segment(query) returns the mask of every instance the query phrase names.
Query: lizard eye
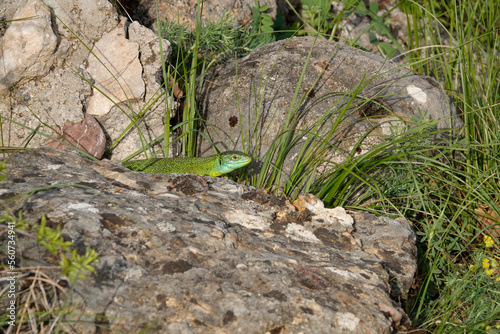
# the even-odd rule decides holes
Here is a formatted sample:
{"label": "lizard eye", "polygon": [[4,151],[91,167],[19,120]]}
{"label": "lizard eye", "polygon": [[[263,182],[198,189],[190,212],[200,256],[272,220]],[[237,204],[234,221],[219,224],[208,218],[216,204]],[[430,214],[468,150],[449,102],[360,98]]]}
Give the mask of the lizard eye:
{"label": "lizard eye", "polygon": [[237,155],[233,155],[232,158],[233,160],[237,160],[238,158],[238,156]]}

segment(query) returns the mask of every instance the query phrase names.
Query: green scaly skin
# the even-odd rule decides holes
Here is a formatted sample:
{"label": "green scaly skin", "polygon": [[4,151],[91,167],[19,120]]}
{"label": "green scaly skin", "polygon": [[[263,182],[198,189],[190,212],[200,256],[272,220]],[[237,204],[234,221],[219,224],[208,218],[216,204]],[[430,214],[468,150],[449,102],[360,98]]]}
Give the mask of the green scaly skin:
{"label": "green scaly skin", "polygon": [[211,176],[216,177],[230,172],[234,170],[248,165],[251,161],[251,157],[241,152],[228,151],[221,154],[207,157],[181,158],[158,158],[129,161],[122,164],[132,170],[150,173],[180,173],[178,174],[191,173],[203,176]]}

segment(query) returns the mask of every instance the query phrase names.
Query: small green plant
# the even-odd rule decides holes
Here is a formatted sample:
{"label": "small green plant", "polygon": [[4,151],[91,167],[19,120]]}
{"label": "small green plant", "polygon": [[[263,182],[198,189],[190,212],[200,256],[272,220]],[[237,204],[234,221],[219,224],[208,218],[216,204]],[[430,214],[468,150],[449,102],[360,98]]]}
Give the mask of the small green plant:
{"label": "small green plant", "polygon": [[[213,66],[233,59],[244,55],[251,50],[247,45],[248,32],[242,27],[233,25],[234,19],[227,15],[225,15],[217,21],[207,21],[201,26],[199,31],[191,29],[185,26],[173,21],[166,22],[162,21],[159,23],[161,36],[171,42],[172,48],[171,56],[169,60],[176,72],[178,78],[184,78],[184,67],[189,67],[194,51],[196,51],[201,61],[205,61]],[[199,45],[197,51],[195,48],[196,34],[199,34]],[[202,66],[199,66],[197,74],[202,70]]]}
{"label": "small green plant", "polygon": [[[361,16],[368,16],[371,20],[371,24],[365,29],[365,33],[367,30],[370,43],[378,48],[382,55],[391,58],[397,51],[404,52],[404,50],[392,34],[388,24],[389,20],[384,18],[392,11],[397,8],[398,5],[392,7],[390,11],[386,12],[383,16],[378,16],[379,8],[379,3],[376,1],[369,2],[368,9],[362,0],[356,0],[352,1],[349,0],[345,1],[346,9],[342,15],[343,18],[346,18],[354,12]],[[384,35],[391,40],[392,44],[380,41],[375,34],[374,31],[381,35]]]}
{"label": "small green plant", "polygon": [[[331,30],[336,22],[335,19],[335,15],[331,11],[331,1],[325,0],[302,0],[302,8],[303,20],[307,22],[307,25],[310,30],[319,36],[326,36]],[[298,27],[297,25],[294,27]]]}
{"label": "small green plant", "polygon": [[[367,33],[371,44],[377,47],[381,54],[387,57],[393,56],[396,51],[404,52],[404,50],[392,34],[388,25],[390,21],[386,17],[390,12],[397,8],[398,4],[394,6],[386,13],[382,16],[379,16],[379,3],[376,1],[370,2],[367,9],[364,1],[360,0],[341,0],[335,1],[342,4],[342,8],[338,13],[334,13],[332,7],[332,1],[322,0],[301,0],[301,9],[299,13],[288,0],[288,4],[295,13],[302,23],[294,22],[291,26],[294,35],[301,36],[308,35],[333,40],[338,37],[337,34],[341,27],[341,23],[352,14],[369,17],[371,21],[370,25],[357,37],[350,41],[350,45],[358,47],[357,41],[363,34]],[[391,40],[392,44],[380,41],[374,32],[387,37]]]}
{"label": "small green plant", "polygon": [[253,49],[261,45],[267,44],[272,42],[276,40],[274,33],[274,23],[271,17],[266,12],[270,7],[266,4],[261,6],[257,0],[254,0],[256,5],[251,8],[252,14],[252,22],[250,26],[250,32],[251,34],[248,42],[247,43],[247,48]]}
{"label": "small green plant", "polygon": [[[16,228],[28,232],[34,230],[36,235],[36,242],[53,254],[60,257],[61,261],[59,263],[62,269],[63,275],[67,276],[70,282],[74,283],[77,278],[85,278],[89,272],[94,273],[96,272],[92,264],[98,262],[98,255],[94,249],[87,248],[84,255],[77,254],[76,250],[71,251],[72,242],[63,240],[59,225],[56,229],[46,226],[46,217],[42,214],[39,224],[29,222],[23,219],[21,211],[17,218],[7,211],[0,218],[0,223],[8,222],[12,222],[16,223]],[[69,257],[65,253],[70,253]]]}
{"label": "small green plant", "polygon": [[324,0],[301,0],[301,7],[299,11],[287,0],[286,0],[288,5],[300,21],[293,22],[290,27],[290,35],[299,36],[311,36],[325,38],[329,35],[329,39],[333,39],[336,33],[341,17],[340,15],[334,15],[331,10],[331,2]]}
{"label": "small green plant", "polygon": [[466,332],[489,333],[497,333],[500,329],[500,293],[498,288],[500,284],[500,271],[498,265],[498,254],[492,238],[484,234],[482,243],[475,243],[475,248],[470,257],[461,265],[453,265],[445,276],[440,293],[435,299],[428,299],[421,311],[421,315],[429,319],[421,325],[430,328],[435,333],[461,333]]}
{"label": "small green plant", "polygon": [[[267,12],[269,5],[261,5],[255,0],[255,6],[251,8],[252,12],[252,21],[248,28],[234,25],[234,18],[228,15],[224,15],[217,21],[207,20],[193,29],[173,21],[159,23],[159,30],[162,37],[170,41],[172,45],[172,51],[170,63],[175,70],[177,78],[184,79],[185,72],[188,68],[196,51],[198,59],[197,74],[207,71],[211,67],[243,56],[259,46],[279,39],[283,39],[292,36],[289,34],[276,32],[283,22],[283,16],[279,14],[275,22]],[[195,46],[197,38],[200,45]]]}
{"label": "small green plant", "polygon": [[[17,326],[8,329],[16,328],[22,332],[36,332],[40,333],[51,332],[72,332],[67,325],[69,319],[75,315],[75,305],[71,304],[72,288],[66,289],[59,280],[55,281],[51,276],[45,273],[46,267],[24,267],[16,265],[19,259],[16,260],[16,254],[10,253],[16,246],[9,246],[9,252],[7,266],[8,270],[19,274],[15,283],[18,287],[15,293],[10,295],[10,304],[16,309],[14,321],[12,313],[0,312],[0,327],[12,325]],[[45,215],[41,216],[40,223],[35,223],[25,220],[20,211],[17,217],[13,215],[7,210],[0,218],[0,224],[6,223],[9,227],[9,245],[16,244],[16,236],[22,235],[36,239],[36,242],[48,251],[61,259],[59,263],[63,273],[73,285],[77,279],[84,278],[91,272],[96,272],[92,265],[99,260],[97,254],[94,249],[87,248],[84,255],[77,254],[76,250],[70,251],[72,243],[64,240],[60,233],[60,228],[54,229],[46,226],[47,221]],[[7,294],[5,288],[2,292],[2,298]],[[23,272],[28,272],[30,275],[19,275]],[[3,249],[6,253],[7,246]]]}

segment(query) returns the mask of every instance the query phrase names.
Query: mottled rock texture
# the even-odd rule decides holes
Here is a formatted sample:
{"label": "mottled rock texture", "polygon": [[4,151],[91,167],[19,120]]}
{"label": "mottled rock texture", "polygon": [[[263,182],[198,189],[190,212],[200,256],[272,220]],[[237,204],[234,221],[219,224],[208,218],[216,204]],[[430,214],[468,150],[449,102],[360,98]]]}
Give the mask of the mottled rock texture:
{"label": "mottled rock texture", "polygon": [[[36,221],[44,214],[50,227],[61,227],[62,234],[79,253],[92,246],[100,256],[96,275],[91,275],[66,289],[74,309],[63,321],[64,330],[77,333],[95,333],[105,328],[126,333],[150,332],[184,333],[391,333],[407,319],[398,304],[405,297],[416,269],[415,236],[407,221],[390,219],[359,212],[346,212],[341,208],[325,209],[320,201],[312,196],[303,196],[293,206],[285,200],[229,180],[191,175],[169,175],[132,172],[118,164],[91,161],[74,153],[44,148],[13,154],[7,161],[7,180],[0,182],[0,197],[3,201],[3,208],[15,212],[21,211],[25,220]],[[50,263],[57,263],[57,259],[35,243],[33,234],[18,234],[18,255],[23,258],[21,266],[38,266],[63,286],[64,277]]]}
{"label": "mottled rock texture", "polygon": [[[290,129],[284,127],[291,112],[298,121],[292,130],[296,140],[287,157],[284,172],[289,175],[301,147],[308,136],[322,136],[332,128],[337,129],[330,140],[332,146],[330,159],[337,163],[343,161],[353,145],[370,133],[363,141],[356,155],[362,154],[384,140],[381,136],[391,134],[389,120],[395,127],[400,122],[419,118],[439,120],[438,128],[461,126],[462,122],[455,114],[455,109],[449,98],[435,81],[416,74],[382,57],[331,41],[305,37],[297,37],[265,45],[251,52],[248,56],[212,71],[205,79],[204,90],[199,99],[201,112],[206,118],[206,129],[214,143],[225,149],[240,150],[244,147],[258,156],[264,156],[276,140],[290,134]],[[200,148],[201,155],[210,155],[212,145],[202,138]],[[350,106],[339,120],[339,111],[344,105]],[[316,128],[312,127],[316,121],[321,125]]]}

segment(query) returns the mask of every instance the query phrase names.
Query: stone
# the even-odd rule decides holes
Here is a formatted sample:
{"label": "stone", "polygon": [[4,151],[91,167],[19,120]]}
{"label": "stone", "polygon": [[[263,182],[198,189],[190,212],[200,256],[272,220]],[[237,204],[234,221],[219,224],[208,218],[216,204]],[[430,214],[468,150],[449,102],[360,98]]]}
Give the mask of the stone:
{"label": "stone", "polygon": [[58,141],[52,139],[47,142],[47,146],[62,150],[66,150],[70,148],[67,145],[68,143],[100,160],[104,154],[106,139],[104,132],[95,118],[88,114],[85,114],[85,118],[83,122],[79,124],[77,124],[67,121],[61,131],[61,136],[59,136]]}
{"label": "stone", "polygon": [[7,95],[11,87],[17,84],[21,84],[33,79],[47,74],[54,62],[54,54],[57,44],[57,38],[53,30],[51,20],[51,14],[47,7],[41,2],[37,0],[31,0],[22,6],[13,17],[13,21],[0,40],[0,95]]}
{"label": "stone", "polygon": [[[117,106],[113,106],[109,113],[96,117],[106,130],[110,142],[118,141],[119,149],[113,150],[112,160],[120,160],[143,147],[144,141],[151,142],[164,133],[164,117],[167,106],[172,109],[170,118],[174,117],[177,104],[172,98],[166,99],[165,91],[162,86],[163,80],[161,55],[158,36],[154,32],[135,21],[125,27],[129,42],[138,44],[139,52],[139,60],[142,67],[142,80],[145,85],[144,98],[124,101]],[[171,44],[166,40],[162,38],[163,59],[167,60],[171,52]],[[134,125],[131,119],[139,113],[143,114],[139,123]],[[163,147],[162,143],[154,146],[153,151],[161,151]],[[146,158],[143,154],[136,158]]]}
{"label": "stone", "polygon": [[342,207],[330,208],[325,208],[323,202],[314,196],[310,195],[299,195],[292,205],[301,213],[308,212],[314,215],[311,219],[316,226],[319,226],[326,221],[330,225],[335,224],[338,230],[344,229],[347,231],[352,232],[353,228],[353,219]]}
{"label": "stone", "polygon": [[[84,80],[91,80],[83,65],[89,54],[87,47],[91,48],[97,39],[118,23],[116,11],[108,1],[90,0],[49,0],[45,1],[31,1],[45,14],[39,15],[39,19],[13,22],[9,22],[9,29],[23,22],[38,22],[43,17],[47,29],[53,29],[46,34],[41,30],[37,31],[38,36],[29,37],[34,41],[40,40],[49,41],[54,40],[55,49],[51,57],[45,58],[38,56],[31,57],[37,66],[47,66],[47,71],[27,82],[21,81],[11,95],[4,99],[0,99],[0,112],[3,128],[2,139],[5,146],[17,147],[21,146],[36,147],[45,145],[48,137],[52,135],[54,129],[62,128],[67,121],[77,124],[84,121],[84,109],[91,94],[91,86]],[[24,1],[12,0],[3,0],[2,5],[6,20],[14,20],[14,12],[21,6],[25,6]],[[13,51],[16,56],[25,55],[21,48]]]}
{"label": "stone", "polygon": [[[143,26],[139,22],[135,21],[128,26],[128,37],[130,41],[138,44],[139,46],[141,64],[143,68],[143,77],[147,88],[145,98],[148,102],[153,99],[156,99],[158,92],[161,88],[162,71],[161,54],[159,41],[159,37],[151,30]],[[171,51],[171,45],[169,41],[162,39],[163,58],[165,62],[168,61]],[[164,99],[159,101],[164,103]]]}
{"label": "stone", "polygon": [[[416,236],[411,230],[411,226],[409,222],[404,219],[390,219],[386,217],[380,217],[374,220],[371,214],[360,212],[356,212],[354,216],[356,231],[352,234],[362,242],[362,246],[363,251],[374,255],[379,259],[383,261],[386,269],[390,276],[394,278],[390,280],[392,297],[398,298],[407,299],[407,293],[411,287],[415,271],[413,262],[417,255],[416,240]],[[394,261],[397,257],[398,261]]]}
{"label": "stone", "polygon": [[106,115],[114,105],[127,101],[139,100],[144,97],[145,89],[145,85],[142,79],[142,68],[139,58],[139,45],[126,39],[125,18],[123,18],[120,24],[113,30],[103,36],[94,46],[88,60],[88,66],[87,70],[94,80],[93,93],[88,104],[87,111],[90,115],[99,116]]}
{"label": "stone", "polygon": [[[176,333],[265,332],[298,333],[390,333],[408,328],[409,321],[401,306],[416,270],[415,236],[408,221],[375,216],[367,213],[325,209],[314,196],[306,195],[294,207],[286,200],[226,179],[175,174],[171,175],[133,172],[108,161],[94,162],[75,153],[44,148],[13,153],[6,161],[7,180],[0,182],[0,197],[9,212],[22,212],[24,220],[37,222],[43,213],[50,228],[61,227],[61,234],[80,254],[88,247],[95,249],[100,257],[96,272],[71,284],[57,268],[58,258],[37,245],[34,232],[17,233],[17,254],[21,268],[32,267],[16,278],[20,284],[29,284],[31,271],[37,270],[59,286],[61,302],[70,302],[72,313],[64,314],[61,322],[66,332],[95,333],[102,325],[112,331],[135,333],[142,331]],[[2,248],[7,239],[0,239]]]}
{"label": "stone", "polygon": [[[140,149],[146,141],[152,141],[164,133],[164,115],[167,104],[172,110],[171,117],[175,116],[176,104],[172,99],[166,100],[166,95],[162,85],[163,81],[158,37],[150,30],[135,22],[130,24],[122,22],[118,32],[117,27],[119,23],[115,8],[107,1],[92,0],[88,1],[76,0],[46,0],[47,6],[42,6],[42,2],[35,2],[46,11],[49,28],[52,19],[53,29],[57,37],[57,44],[52,57],[54,61],[39,62],[53,67],[45,75],[24,83],[20,82],[11,95],[4,99],[0,99],[0,111],[3,126],[2,139],[5,146],[17,147],[21,146],[36,147],[45,145],[47,140],[55,131],[73,124],[77,126],[86,122],[85,115],[94,114],[102,126],[106,139],[107,148],[119,146],[120,150],[108,151],[107,156],[117,160],[123,158]],[[114,91],[108,94],[118,106],[113,104],[93,89],[91,84],[96,80],[108,80]],[[5,0],[0,15],[6,20],[10,20],[21,3],[16,0]],[[127,94],[117,97],[114,94],[123,92],[117,83],[102,66],[90,53],[91,48],[95,51],[109,68],[114,68],[114,74]],[[168,59],[171,49],[169,41],[163,40],[163,59]],[[130,120],[140,113],[144,114],[138,124]],[[116,58],[125,61],[121,69],[117,69]],[[109,50],[118,43],[118,47],[118,54]],[[101,48],[105,43],[104,54],[98,52],[97,48]],[[162,150],[162,146],[158,144],[153,150]],[[111,37],[114,33],[114,42],[107,43]],[[94,153],[100,155],[102,147]],[[125,67],[126,71],[117,75]],[[8,25],[16,28],[13,22]],[[94,46],[100,39],[101,44]],[[98,143],[101,134],[96,137]],[[119,53],[124,50],[125,55]]]}
{"label": "stone", "polygon": [[[415,119],[439,120],[438,128],[461,126],[462,122],[457,116],[451,100],[436,83],[384,59],[380,56],[330,41],[305,37],[298,37],[263,45],[240,60],[228,64],[207,74],[203,82],[207,83],[199,97],[200,111],[207,121],[206,131],[214,143],[222,150],[247,150],[252,154],[262,157],[268,152],[277,138],[283,138],[288,114],[292,109],[298,122],[294,127],[294,142],[286,158],[283,173],[289,175],[300,151],[301,145],[311,136],[322,136],[338,124],[329,154],[325,159],[338,163],[343,162],[359,139],[365,138],[353,156],[362,154],[383,141],[382,136],[392,135],[390,125],[397,127],[403,120],[410,122]],[[199,151],[201,155],[209,155],[212,149],[210,143],[201,137]],[[339,109],[348,102],[353,93],[355,97],[354,102],[344,115],[338,120]],[[323,120],[318,128],[310,128],[318,120]],[[298,88],[298,93],[293,106],[294,94]],[[299,77],[305,67],[302,83]],[[367,98],[374,100],[366,104]],[[364,138],[368,132],[372,135]]]}
{"label": "stone", "polygon": [[[4,132],[4,141],[7,146],[20,146],[25,139],[29,137],[33,130],[40,124],[39,131],[48,135],[53,135],[51,127],[62,128],[66,122],[81,123],[84,119],[83,109],[87,98],[91,95],[91,88],[82,78],[78,76],[69,68],[55,68],[45,76],[35,81],[28,82],[18,88],[14,95],[5,99],[0,99],[0,111],[2,116],[6,116],[15,122],[7,122],[9,130],[8,135]],[[44,136],[38,135],[33,137],[29,144],[29,147],[43,146],[48,138]]]}
{"label": "stone", "polygon": [[[51,8],[55,14],[56,18],[57,30],[60,36],[70,41],[75,41],[77,46],[83,47],[83,42],[91,49],[94,43],[102,37],[106,33],[114,29],[119,22],[119,17],[114,6],[110,1],[92,0],[44,0],[45,4]],[[70,64],[73,66],[77,64]]]}

